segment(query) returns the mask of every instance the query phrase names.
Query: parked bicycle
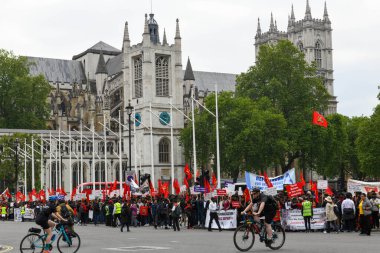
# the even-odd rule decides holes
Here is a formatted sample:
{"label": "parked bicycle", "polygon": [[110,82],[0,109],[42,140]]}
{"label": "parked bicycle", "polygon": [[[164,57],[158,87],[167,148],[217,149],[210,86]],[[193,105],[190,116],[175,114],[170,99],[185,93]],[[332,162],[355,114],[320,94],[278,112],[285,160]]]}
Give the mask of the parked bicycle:
{"label": "parked bicycle", "polygon": [[[64,253],[73,253],[78,252],[81,242],[80,238],[78,234],[74,232],[69,232],[67,226],[59,222],[55,227],[53,231],[53,236],[51,240],[51,246],[57,239],[57,248],[59,252]],[[41,252],[44,250],[47,234],[41,234],[42,229],[36,228],[30,228],[27,235],[23,238],[20,244],[20,253],[29,252]],[[52,250],[52,248],[48,250]]]}
{"label": "parked bicycle", "polygon": [[244,252],[249,250],[253,247],[255,240],[255,234],[259,235],[260,242],[265,242],[270,249],[274,250],[278,250],[284,245],[285,241],[285,230],[279,225],[275,224],[271,224],[273,233],[272,238],[272,242],[267,244],[267,236],[265,226],[263,222],[258,223],[254,220],[252,216],[247,217],[245,214],[243,217],[242,225],[238,227],[235,231],[234,236],[234,243],[236,248],[240,251]]}

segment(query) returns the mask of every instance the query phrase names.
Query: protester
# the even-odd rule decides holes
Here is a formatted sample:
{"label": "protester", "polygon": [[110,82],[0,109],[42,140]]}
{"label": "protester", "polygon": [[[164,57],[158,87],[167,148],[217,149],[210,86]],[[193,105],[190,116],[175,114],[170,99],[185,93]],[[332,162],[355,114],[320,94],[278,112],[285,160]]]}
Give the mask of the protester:
{"label": "protester", "polygon": [[334,211],[334,207],[336,207],[336,206],[333,202],[332,198],[329,196],[325,198],[326,204],[326,218],[327,222],[326,227],[326,233],[330,233],[330,226],[333,226],[337,234],[339,231],[338,227],[336,223],[337,219],[337,217]]}
{"label": "protester", "polygon": [[362,193],[361,196],[361,200],[359,204],[359,205],[360,225],[361,229],[360,235],[366,235],[370,236],[371,234],[371,227],[370,218],[372,214],[372,207],[371,203],[368,199],[365,193]]}
{"label": "protester", "polygon": [[172,211],[173,227],[174,231],[180,231],[179,221],[181,214],[181,210],[180,203],[176,201],[173,204]]}
{"label": "protester", "polygon": [[313,216],[313,211],[312,204],[309,200],[309,199],[308,195],[305,199],[306,200],[302,202],[302,206],[301,213],[304,219],[305,227],[305,232],[308,233],[311,231],[311,219]]}
{"label": "protester", "polygon": [[212,222],[214,219],[219,229],[219,232],[223,231],[222,230],[219,221],[217,211],[217,204],[215,202],[215,198],[211,198],[211,200],[209,206],[210,214],[210,218],[208,227],[208,231],[212,232],[211,228]]}
{"label": "protester", "polygon": [[345,199],[342,203],[341,207],[342,211],[342,217],[344,224],[344,225],[343,229],[348,232],[350,232],[354,231],[355,225],[354,227],[356,209],[355,208],[355,204],[352,200],[352,194],[350,193],[346,193],[345,198]]}
{"label": "protester", "polygon": [[126,203],[124,203],[123,207],[122,205],[121,214],[121,232],[123,232],[123,229],[125,225],[127,228],[127,232],[130,232],[130,225],[129,227],[131,220],[131,215],[130,202]]}
{"label": "protester", "polygon": [[380,199],[375,192],[372,192],[371,195],[370,201],[372,205],[372,228],[378,230],[379,228],[379,213]]}

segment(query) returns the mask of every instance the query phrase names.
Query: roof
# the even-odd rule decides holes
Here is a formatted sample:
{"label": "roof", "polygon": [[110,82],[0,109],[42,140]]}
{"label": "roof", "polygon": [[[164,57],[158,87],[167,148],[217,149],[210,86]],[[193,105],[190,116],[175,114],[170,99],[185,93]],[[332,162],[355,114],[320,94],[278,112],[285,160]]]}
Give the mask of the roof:
{"label": "roof", "polygon": [[102,41],[100,41],[88,49],[81,53],[72,57],[73,60],[75,60],[87,54],[88,53],[93,53],[100,54],[101,50],[105,55],[117,55],[121,53],[121,50],[118,49]]}
{"label": "roof", "polygon": [[121,72],[122,70],[122,63],[123,55],[121,52],[120,54],[108,60],[106,64],[107,69],[109,77],[110,76],[112,76]]}
{"label": "roof", "polygon": [[50,82],[71,83],[77,82],[78,83],[82,83],[86,82],[86,76],[81,62],[77,61],[69,60],[56,59],[36,57],[27,57],[28,61],[32,63],[29,69],[29,73],[34,76],[41,74]]}
{"label": "roof", "polygon": [[184,77],[184,81],[189,80],[195,80],[191,64],[189,57],[188,59],[185,72]]}
{"label": "roof", "polygon": [[194,71],[195,83],[198,88],[199,91],[215,91],[215,86],[217,83],[218,87],[218,92],[223,91],[231,91],[235,92],[236,80],[236,74],[220,73],[214,72],[210,72]]}
{"label": "roof", "polygon": [[96,70],[95,74],[104,73],[104,74],[108,74],[108,72],[106,66],[105,59],[104,61],[103,51],[101,51],[100,54]]}

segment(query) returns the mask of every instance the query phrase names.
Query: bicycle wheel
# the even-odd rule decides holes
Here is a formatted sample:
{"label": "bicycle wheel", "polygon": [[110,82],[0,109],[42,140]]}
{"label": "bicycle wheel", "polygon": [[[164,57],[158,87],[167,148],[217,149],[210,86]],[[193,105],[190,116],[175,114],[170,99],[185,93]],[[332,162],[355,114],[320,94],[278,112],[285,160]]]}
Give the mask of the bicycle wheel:
{"label": "bicycle wheel", "polygon": [[277,225],[272,225],[272,229],[273,233],[272,238],[272,243],[267,246],[273,250],[277,250],[281,248],[284,245],[285,241],[286,238],[284,229],[281,226]]}
{"label": "bicycle wheel", "polygon": [[33,252],[42,252],[44,249],[45,243],[42,237],[38,234],[34,233],[30,233],[23,238],[20,244],[20,251],[21,253],[28,252],[26,253]]}
{"label": "bicycle wheel", "polygon": [[251,229],[250,226],[245,225],[241,225],[235,230],[234,237],[234,244],[237,249],[244,252],[249,250],[253,247],[255,239],[254,233]]}
{"label": "bicycle wheel", "polygon": [[58,251],[62,253],[73,253],[78,252],[81,242],[80,238],[78,234],[74,232],[67,234],[64,235],[63,232],[58,239],[57,244]]}

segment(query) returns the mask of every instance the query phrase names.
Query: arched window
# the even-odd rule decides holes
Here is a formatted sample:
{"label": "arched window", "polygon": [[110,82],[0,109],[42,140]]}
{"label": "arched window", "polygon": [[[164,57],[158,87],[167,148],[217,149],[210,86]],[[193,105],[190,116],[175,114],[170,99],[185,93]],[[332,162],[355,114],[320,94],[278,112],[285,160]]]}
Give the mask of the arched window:
{"label": "arched window", "polygon": [[315,45],[315,49],[314,53],[315,57],[315,61],[317,66],[317,68],[321,68],[322,66],[322,54],[321,45],[319,41],[317,41]]}
{"label": "arched window", "polygon": [[155,69],[156,77],[156,96],[169,96],[169,57],[159,56],[157,57],[156,58],[156,65],[155,63],[156,71]]}
{"label": "arched window", "polygon": [[79,174],[80,170],[79,165],[80,164],[76,163],[73,165],[72,172],[72,182],[73,188],[78,186],[78,185],[80,181],[80,172]]}
{"label": "arched window", "polygon": [[104,182],[105,180],[105,169],[104,162],[100,162],[102,163],[97,163],[95,166],[95,181],[98,182]]}
{"label": "arched window", "polygon": [[134,78],[133,76],[134,82],[134,94],[136,98],[141,98],[143,95],[142,75],[142,57],[140,56],[133,58],[134,66]]}
{"label": "arched window", "polygon": [[[127,178],[127,162],[122,162],[122,182],[125,182]],[[120,174],[119,167],[119,163],[118,163],[115,168],[115,172],[116,178],[117,181],[121,181],[118,179],[120,179],[119,174]]]}
{"label": "arched window", "polygon": [[303,52],[304,50],[303,44],[300,40],[297,45],[300,51]]}
{"label": "arched window", "polygon": [[170,154],[169,149],[170,143],[168,139],[166,138],[164,138],[160,140],[159,145],[159,162],[162,163],[169,163]]}
{"label": "arched window", "polygon": [[56,165],[54,162],[52,165],[51,178],[52,182],[51,183],[52,189],[56,189],[58,187],[57,180],[57,179],[60,180],[57,177]]}

